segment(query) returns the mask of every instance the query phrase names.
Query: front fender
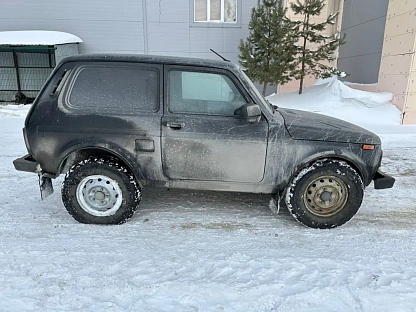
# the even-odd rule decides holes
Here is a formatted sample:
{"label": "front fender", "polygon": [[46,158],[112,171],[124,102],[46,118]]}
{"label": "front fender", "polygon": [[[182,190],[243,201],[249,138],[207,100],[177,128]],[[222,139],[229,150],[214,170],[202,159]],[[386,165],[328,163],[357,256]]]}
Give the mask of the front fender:
{"label": "front fender", "polygon": [[269,145],[268,161],[266,167],[266,174],[265,178],[268,183],[275,185],[275,191],[282,191],[299,171],[305,167],[318,160],[326,158],[331,158],[345,161],[351,165],[359,173],[363,180],[365,186],[369,185],[380,164],[381,156],[381,149],[378,144],[373,151],[364,151],[361,144],[338,143],[319,141],[312,141],[294,140]]}
{"label": "front fender", "polygon": [[350,164],[359,173],[363,180],[362,182],[367,181],[366,166],[364,162],[361,158],[354,154],[349,152],[341,152],[338,150],[332,150],[330,151],[326,151],[307,156],[297,167],[296,172],[292,175],[295,175],[304,168],[313,163],[319,160],[325,159],[335,159],[342,160]]}

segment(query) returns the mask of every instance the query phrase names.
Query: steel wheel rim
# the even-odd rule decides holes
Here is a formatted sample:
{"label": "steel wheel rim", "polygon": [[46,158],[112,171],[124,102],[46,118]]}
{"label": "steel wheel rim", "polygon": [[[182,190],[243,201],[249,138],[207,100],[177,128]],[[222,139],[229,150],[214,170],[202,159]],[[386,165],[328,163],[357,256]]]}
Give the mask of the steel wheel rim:
{"label": "steel wheel rim", "polygon": [[343,209],[348,199],[348,188],[344,181],[337,177],[333,176],[323,176],[313,180],[306,188],[304,194],[304,203],[306,208],[315,215],[323,217],[329,217],[334,215]]}
{"label": "steel wheel rim", "polygon": [[92,215],[100,217],[109,216],[115,214],[122,204],[122,193],[121,189],[116,181],[104,175],[92,175],[84,178],[78,186],[76,192],[77,200],[83,210]]}

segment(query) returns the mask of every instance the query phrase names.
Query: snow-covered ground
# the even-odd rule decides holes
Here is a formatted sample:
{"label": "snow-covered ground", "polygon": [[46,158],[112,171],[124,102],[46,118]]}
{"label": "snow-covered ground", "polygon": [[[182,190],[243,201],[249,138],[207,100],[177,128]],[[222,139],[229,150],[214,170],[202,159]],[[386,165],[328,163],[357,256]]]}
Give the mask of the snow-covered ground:
{"label": "snow-covered ground", "polygon": [[[55,193],[43,203],[40,199],[35,175],[14,171],[12,160],[26,153],[21,132],[28,106],[16,107],[0,106],[0,178],[3,194],[0,198],[0,311],[282,311],[376,311],[416,311],[416,127],[399,126],[394,114],[384,116],[384,123],[367,124],[381,134],[385,153],[382,168],[397,178],[395,188],[377,191],[370,186],[367,190],[362,208],[350,222],[339,228],[328,230],[316,230],[302,227],[285,210],[275,217],[269,208],[269,196],[228,193],[152,190],[144,190],[141,208],[129,222],[120,226],[101,226],[78,224],[65,210],[59,195],[61,179],[54,181]],[[334,95],[335,113],[344,104]],[[373,108],[367,118],[373,117],[385,108]],[[283,96],[271,98],[283,107]],[[352,108],[345,105],[344,112],[351,112]],[[395,110],[389,103],[385,109]],[[360,108],[360,114],[365,114],[366,109]]]}
{"label": "snow-covered ground", "polygon": [[[16,117],[25,117],[29,110],[31,106],[32,105],[27,105],[19,104],[21,105],[9,104],[0,104],[0,118],[3,117],[9,117],[7,116]],[[0,120],[4,120],[4,118],[0,119]]]}

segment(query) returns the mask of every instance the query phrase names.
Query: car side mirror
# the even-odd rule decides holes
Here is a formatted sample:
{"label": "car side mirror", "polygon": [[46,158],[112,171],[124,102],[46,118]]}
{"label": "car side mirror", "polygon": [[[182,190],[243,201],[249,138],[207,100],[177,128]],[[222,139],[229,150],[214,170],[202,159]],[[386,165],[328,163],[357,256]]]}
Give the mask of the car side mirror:
{"label": "car side mirror", "polygon": [[239,113],[240,117],[247,120],[247,122],[252,123],[257,122],[259,121],[262,114],[261,115],[261,110],[259,105],[255,104],[246,104],[239,108],[240,112]]}

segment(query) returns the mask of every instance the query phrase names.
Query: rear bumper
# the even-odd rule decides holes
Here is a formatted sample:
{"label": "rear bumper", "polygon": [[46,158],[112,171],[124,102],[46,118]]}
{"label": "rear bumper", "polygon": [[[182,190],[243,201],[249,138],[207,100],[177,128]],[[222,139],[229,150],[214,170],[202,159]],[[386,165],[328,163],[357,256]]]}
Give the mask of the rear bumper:
{"label": "rear bumper", "polygon": [[374,188],[377,189],[381,189],[392,188],[395,182],[395,178],[392,177],[386,174],[379,170],[378,170],[375,175],[373,179],[374,181]]}
{"label": "rear bumper", "polygon": [[27,154],[27,155],[21,157],[14,160],[13,164],[16,170],[21,171],[36,173],[40,172],[39,171],[39,164],[35,161],[31,155]]}

